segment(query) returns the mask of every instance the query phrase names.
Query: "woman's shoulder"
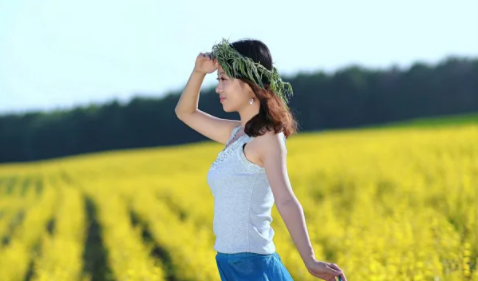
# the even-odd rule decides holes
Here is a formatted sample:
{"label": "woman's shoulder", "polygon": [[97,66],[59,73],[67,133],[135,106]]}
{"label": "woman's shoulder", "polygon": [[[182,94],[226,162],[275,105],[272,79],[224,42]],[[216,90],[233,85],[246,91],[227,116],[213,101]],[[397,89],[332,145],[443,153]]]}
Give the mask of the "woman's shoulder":
{"label": "woman's shoulder", "polygon": [[[267,130],[262,136],[265,136],[266,139],[268,139],[268,141],[279,140],[279,141],[286,140],[286,137],[283,131],[277,132],[277,133],[272,130]],[[261,136],[257,136],[260,137],[262,137]]]}
{"label": "woman's shoulder", "polygon": [[278,149],[283,148],[286,150],[285,146],[286,140],[285,134],[282,131],[277,133],[272,130],[268,130],[262,135],[255,137],[257,143],[259,147],[264,148],[269,148]]}

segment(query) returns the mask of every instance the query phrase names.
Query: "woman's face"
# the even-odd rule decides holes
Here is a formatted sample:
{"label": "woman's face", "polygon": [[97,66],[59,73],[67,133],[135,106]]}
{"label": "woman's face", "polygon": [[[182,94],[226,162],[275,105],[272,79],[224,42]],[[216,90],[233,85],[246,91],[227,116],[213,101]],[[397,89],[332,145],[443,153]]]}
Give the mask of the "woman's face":
{"label": "woman's face", "polygon": [[216,88],[216,91],[219,95],[220,102],[222,103],[224,111],[229,112],[239,111],[242,108],[248,105],[249,100],[252,96],[252,90],[248,84],[243,82],[239,79],[232,78],[227,76],[221,66],[219,66],[217,72],[217,76],[218,84]]}

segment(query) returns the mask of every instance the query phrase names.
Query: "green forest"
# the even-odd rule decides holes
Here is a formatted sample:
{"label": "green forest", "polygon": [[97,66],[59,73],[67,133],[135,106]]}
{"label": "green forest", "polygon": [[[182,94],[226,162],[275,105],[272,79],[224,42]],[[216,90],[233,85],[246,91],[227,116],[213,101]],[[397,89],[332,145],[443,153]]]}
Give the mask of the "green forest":
{"label": "green forest", "polygon": [[[478,58],[448,57],[434,64],[417,62],[406,68],[391,67],[387,69],[372,69],[354,65],[329,73],[321,71],[296,74],[292,76],[283,76],[283,80],[291,83],[294,93],[289,105],[299,124],[299,132],[370,127],[412,119],[478,112]],[[0,163],[33,161],[100,151],[175,145],[207,140],[206,138],[188,127],[177,118],[174,112],[181,90],[156,98],[147,98],[138,96],[123,104],[115,100],[102,104],[92,104],[88,106],[79,106],[69,110],[0,115]],[[199,109],[219,117],[239,120],[238,113],[224,113],[213,87],[202,89],[199,102]]]}

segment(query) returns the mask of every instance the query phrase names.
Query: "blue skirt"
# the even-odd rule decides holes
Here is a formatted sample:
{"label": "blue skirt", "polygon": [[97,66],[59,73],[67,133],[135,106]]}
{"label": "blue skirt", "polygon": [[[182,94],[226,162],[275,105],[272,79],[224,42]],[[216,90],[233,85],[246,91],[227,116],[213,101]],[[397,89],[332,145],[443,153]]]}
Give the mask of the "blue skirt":
{"label": "blue skirt", "polygon": [[282,262],[279,255],[276,251],[272,254],[260,254],[249,252],[230,254],[217,252],[216,261],[220,276],[222,281],[239,281],[243,280],[252,281],[293,281],[292,277]]}

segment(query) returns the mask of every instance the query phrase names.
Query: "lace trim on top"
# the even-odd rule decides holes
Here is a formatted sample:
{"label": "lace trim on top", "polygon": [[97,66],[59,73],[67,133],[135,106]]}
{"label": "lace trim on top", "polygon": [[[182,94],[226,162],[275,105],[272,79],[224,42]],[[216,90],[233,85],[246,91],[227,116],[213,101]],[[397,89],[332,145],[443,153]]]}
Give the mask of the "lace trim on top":
{"label": "lace trim on top", "polygon": [[242,137],[244,136],[244,135],[235,140],[233,143],[228,143],[236,136],[238,129],[241,127],[239,126],[238,126],[233,129],[229,138],[224,149],[224,150],[228,148],[230,146],[236,142]]}
{"label": "lace trim on top", "polygon": [[[240,126],[233,129],[224,149],[218,153],[218,157],[216,159],[213,163],[211,168],[213,169],[219,164],[229,157],[231,155],[238,152],[238,157],[247,168],[254,172],[264,172],[265,168],[249,160],[246,156],[244,152],[244,145],[251,141],[255,137],[251,137],[245,134],[236,139],[234,142],[230,143],[231,140],[235,137]],[[286,140],[285,135],[283,138],[285,142]],[[240,143],[240,148],[236,149],[239,145]]]}
{"label": "lace trim on top", "polygon": [[219,164],[235,153],[239,153],[238,157],[246,167],[252,171],[257,172],[265,171],[265,167],[262,167],[248,160],[245,155],[243,149],[243,145],[249,142],[254,137],[250,137],[246,134],[242,135],[233,142],[231,144],[230,141],[235,137],[240,126],[233,129],[224,149],[218,153],[216,160],[212,163],[211,169],[215,169]]}

